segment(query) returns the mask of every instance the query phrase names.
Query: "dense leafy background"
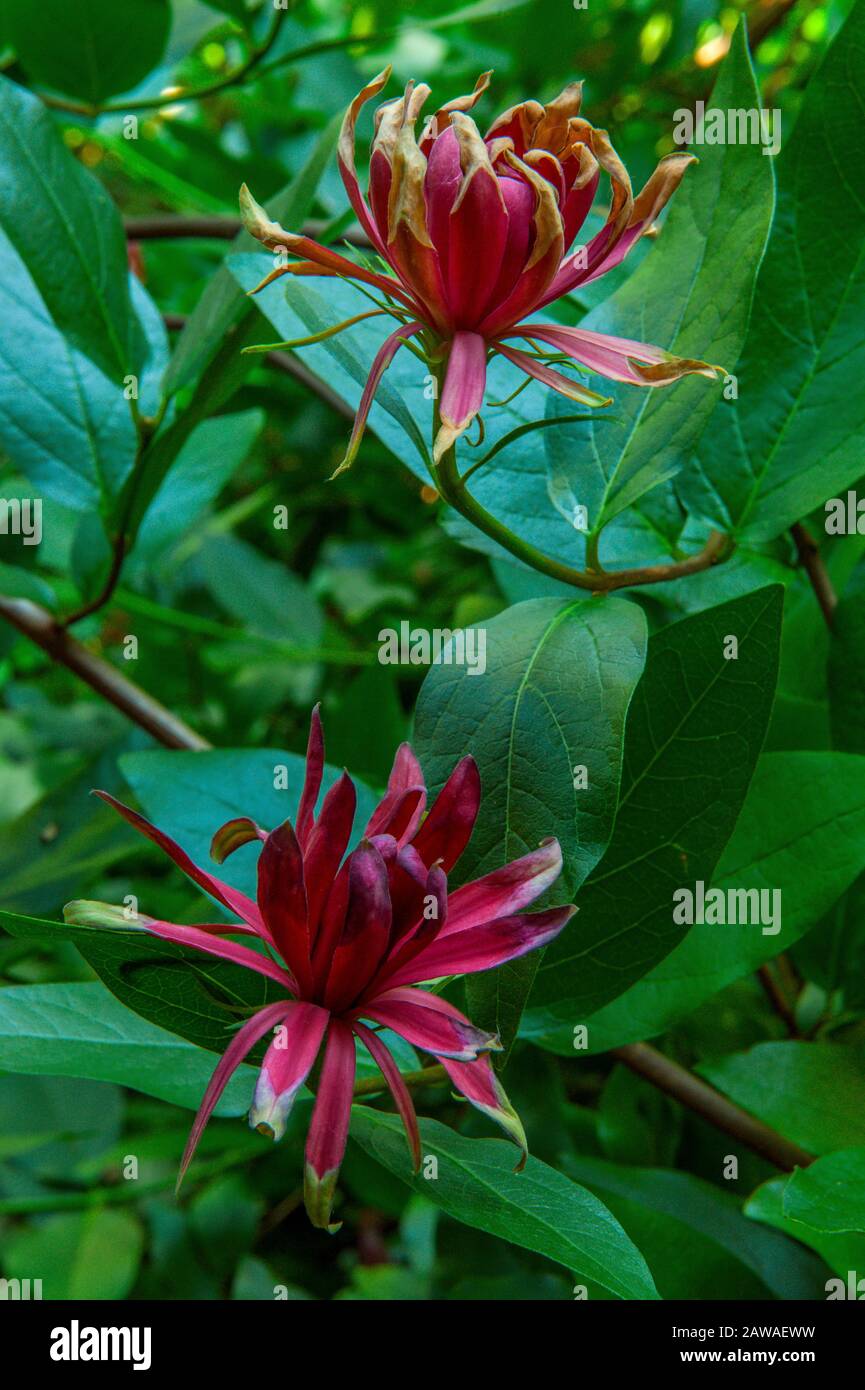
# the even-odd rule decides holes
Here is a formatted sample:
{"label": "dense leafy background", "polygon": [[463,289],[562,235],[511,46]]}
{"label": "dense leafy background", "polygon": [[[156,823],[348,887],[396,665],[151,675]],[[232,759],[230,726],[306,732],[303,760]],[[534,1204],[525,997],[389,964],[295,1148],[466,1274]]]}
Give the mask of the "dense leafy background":
{"label": "dense leafy background", "polygon": [[[43,1278],[45,1297],[257,1299],[413,1299],[630,1298],[825,1298],[826,1279],[865,1266],[865,746],[863,538],[825,535],[824,503],[862,479],[865,286],[861,248],[863,0],[736,5],[710,0],[598,0],[549,24],[544,0],[308,0],[279,11],[238,0],[0,1],[0,496],[43,499],[42,544],[0,533],[0,592],[67,616],[101,595],[122,535],[125,561],[110,599],[74,625],[77,637],[192,725],[215,751],[167,752],[4,622],[0,629],[0,1275]],[[704,146],[653,246],[553,310],[558,317],[720,362],[738,378],[737,400],[699,379],[655,395],[618,387],[609,417],[584,420],[535,385],[488,416],[486,449],[529,420],[556,421],[505,446],[475,479],[478,497],[519,535],[576,566],[585,556],[572,507],[585,504],[610,566],[679,559],[719,526],[738,541],[733,559],[707,574],[598,601],[526,570],[439,505],[425,484],[430,410],[421,365],[406,352],[384,379],[355,468],[330,484],[381,328],[367,323],[295,357],[312,379],[241,347],[316,331],[366,303],[341,281],[277,282],[253,303],[244,294],[272,264],[247,236],[200,219],[232,219],[243,180],[281,221],[338,237],[349,224],[333,157],[340,110],[385,60],[446,98],[496,69],[485,115],[585,76],[588,116],[609,131],[638,186],[672,145],[672,113],[701,99],[781,110],[783,147],[776,161],[751,146]],[[245,812],[268,824],[295,812],[310,705],[322,701],[331,769],[351,768],[366,808],[385,781],[395,746],[411,733],[433,787],[468,748],[481,766],[486,801],[460,875],[481,873],[556,833],[566,858],[555,901],[576,900],[580,912],[547,954],[449,988],[508,1042],[503,1079],[528,1131],[532,1156],[522,1177],[486,1121],[435,1084],[416,1092],[425,1146],[441,1176],[412,1179],[395,1119],[377,1099],[358,1105],[339,1193],[342,1232],[328,1243],[297,1212],[308,1095],[276,1149],[242,1125],[254,1072],[244,1066],[226,1091],[178,1203],[171,1192],[185,1133],[237,1003],[265,1000],[263,983],[139,935],[59,926],[65,900],[135,898],[155,916],[195,921],[197,894],[88,791],[95,785],[134,800],[199,859],[224,819]],[[625,1069],[614,1049],[647,1039],[818,1159],[789,1178]],[[669,906],[674,886],[697,879],[732,888],[781,888],[782,929],[675,925]],[[378,632],[408,619],[414,627],[484,626],[488,672],[379,664]],[[796,522],[813,532],[840,600],[830,636],[789,535]],[[256,855],[246,846],[225,873],[249,889]],[[490,394],[507,397],[517,380],[497,364]],[[404,1071],[424,1060],[395,1042]]]}

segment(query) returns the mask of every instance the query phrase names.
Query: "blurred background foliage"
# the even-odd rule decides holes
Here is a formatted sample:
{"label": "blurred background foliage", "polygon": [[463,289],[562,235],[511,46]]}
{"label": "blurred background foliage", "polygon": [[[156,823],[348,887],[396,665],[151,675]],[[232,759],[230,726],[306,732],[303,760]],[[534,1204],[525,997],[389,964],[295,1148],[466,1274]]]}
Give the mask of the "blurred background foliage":
{"label": "blurred background foliage", "polygon": [[[550,97],[575,77],[586,78],[586,113],[609,130],[637,185],[672,146],[672,112],[707,96],[742,9],[746,10],[762,97],[792,126],[804,87],[849,7],[847,0],[763,0],[744,6],[702,0],[501,0],[462,7],[445,0],[308,0],[284,13],[234,0],[148,0],[75,6],[0,0],[0,66],[7,77],[45,95],[69,152],[102,183],[134,231],[135,219],[236,217],[238,185],[246,179],[264,202],[302,169],[322,131],[369,75],[391,61],[399,79],[425,79],[441,99],[470,88],[480,70],[495,68],[491,114],[526,96]],[[148,519],[111,602],[75,627],[90,648],[119,663],[129,634],[139,638],[133,678],[220,747],[304,748],[310,704],[323,701],[330,760],[381,786],[396,745],[407,733],[423,670],[379,666],[376,635],[410,614],[415,626],[451,628],[492,616],[507,605],[485,557],[452,541],[436,523],[431,494],[368,433],[352,472],[327,482],[345,447],[346,419],[273,364],[246,357],[234,388],[185,446],[162,505]],[[229,1117],[209,1128],[180,1206],[170,1194],[190,1112],[103,1081],[5,1074],[0,1077],[0,1213],[4,1275],[25,1277],[51,1253],[44,1296],[270,1298],[277,1282],[290,1298],[525,1297],[571,1297],[565,1271],[435,1212],[353,1145],[343,1172],[345,1226],[322,1259],[320,1235],[292,1216],[300,1201],[285,1176],[298,1171],[307,1107],[302,1104],[284,1144],[271,1150]],[[801,1247],[795,1259],[748,1224],[735,1202],[773,1171],[753,1157],[723,1192],[715,1182],[727,1141],[603,1057],[571,1062],[526,1049],[512,1063],[508,1088],[541,1157],[588,1184],[645,1237],[665,1297],[806,1297],[822,1284],[824,1266]],[[188,921],[196,907],[182,881],[87,792],[94,785],[125,791],[117,759],[151,741],[13,630],[0,624],[0,907],[51,917],[72,896],[118,901],[130,891],[159,916]],[[97,593],[105,571],[104,539],[90,517],[47,497],[42,546],[14,551],[1,536],[4,588],[66,613]],[[221,236],[131,236],[130,262],[175,336],[226,253]],[[733,985],[665,1038],[666,1049],[688,1063],[784,1034],[753,978]],[[75,950],[2,938],[0,976],[5,986],[93,980]],[[309,213],[333,233],[345,225],[343,189],[330,159]],[[417,1099],[464,1133],[488,1133],[484,1124],[440,1091]],[[97,66],[77,61],[74,30],[88,16],[103,34]],[[642,1194],[635,1171],[679,1164],[677,1191]],[[0,462],[0,496],[30,495],[11,461]],[[120,1180],[128,1155],[138,1156],[142,1181],[129,1187]]]}

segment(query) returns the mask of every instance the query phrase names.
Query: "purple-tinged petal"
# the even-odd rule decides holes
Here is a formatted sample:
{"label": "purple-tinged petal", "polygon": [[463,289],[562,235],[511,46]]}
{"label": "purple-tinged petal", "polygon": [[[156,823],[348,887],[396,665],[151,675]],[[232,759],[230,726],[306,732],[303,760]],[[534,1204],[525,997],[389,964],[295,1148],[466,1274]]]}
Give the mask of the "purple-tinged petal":
{"label": "purple-tinged petal", "polygon": [[404,1126],[415,1173],[419,1170],[421,1162],[421,1150],[419,1130],[415,1108],[408,1088],[390,1051],[375,1033],[356,1020],[353,1025],[355,1033],[370,1053],[377,1064],[388,1086]]}
{"label": "purple-tinged petal", "polygon": [[255,840],[265,841],[268,833],[248,817],[240,817],[227,821],[214,835],[211,842],[210,853],[211,857],[216,863],[221,864],[240,847]]}
{"label": "purple-tinged petal", "polygon": [[472,756],[468,755],[457,764],[432,806],[413,841],[413,846],[428,867],[440,861],[445,872],[449,873],[469,842],[479,810],[481,791],[479,772]]}
{"label": "purple-tinged petal", "polygon": [[487,344],[479,334],[460,330],[454,336],[449,352],[445,380],[440,402],[440,426],[434,444],[434,461],[438,461],[468,427],[482,406],[486,381]]}
{"label": "purple-tinged petal", "polygon": [[380,254],[386,256],[384,242],[361,191],[355,165],[355,132],[357,119],[364,104],[383,89],[392,73],[389,65],[364,87],[352,101],[346,113],[340,132],[337,155],[339,170],[352,207],[361,225]]}
{"label": "purple-tinged petal", "polygon": [[577,909],[571,905],[546,911],[502,918],[436,939],[415,957],[389,974],[382,971],[382,983],[389,987],[428,981],[450,975],[468,974],[493,968],[543,946],[558,935]]}
{"label": "purple-tinged petal", "polygon": [[536,900],[559,876],[562,866],[562,855],[558,840],[552,838],[543,842],[539,848],[479,879],[462,886],[450,895],[447,922],[439,934],[444,936],[481,925],[494,919],[516,914]]}
{"label": "purple-tinged petal", "polygon": [[258,908],[248,897],[197,866],[177,843],[138,813],[123,804],[107,792],[98,790],[94,793],[116,810],[128,823],[162,849],[191,880],[230,911],[241,918],[257,933],[266,937],[267,933]]}
{"label": "purple-tinged petal", "polygon": [[422,785],[388,791],[371,816],[364,833],[366,838],[384,834],[390,835],[400,844],[406,843],[416,831],[425,809],[426,788]]}
{"label": "purple-tinged petal", "polygon": [[249,1115],[250,1126],[277,1141],[282,1137],[296,1095],[316,1060],[330,1017],[325,1009],[307,1002],[298,1002],[291,1005],[288,1013],[279,1021],[274,1039],[268,1048],[260,1070]]}
{"label": "purple-tinged petal", "polygon": [[419,762],[408,742],[403,742],[397,750],[392,767],[387,786],[389,791],[398,791],[416,787],[425,787],[424,776]]}
{"label": "purple-tinged petal", "polygon": [[334,1192],[347,1141],[356,1069],[354,1036],[350,1027],[338,1019],[332,1019],[328,1033],[322,1070],[306,1144],[304,1183],[304,1198],[307,1212],[313,1225],[334,1234],[342,1223],[331,1224],[330,1218]]}
{"label": "purple-tinged petal", "polygon": [[312,710],[306,755],[304,784],[299,803],[296,820],[296,831],[298,842],[304,849],[314,822],[314,813],[322,781],[325,756],[324,740],[320,712],[320,707],[317,703]]}
{"label": "purple-tinged petal", "polygon": [[348,903],[341,936],[334,953],[328,974],[325,995],[327,1006],[335,1012],[341,1011],[359,996],[378,968],[387,951],[391,924],[391,908],[387,867],[379,851],[369,841],[363,841],[348,859]]}
{"label": "purple-tinged petal", "polygon": [[436,1056],[462,1061],[473,1060],[482,1053],[501,1050],[501,1045],[497,1037],[477,1028],[454,1006],[440,997],[421,990],[403,987],[387,990],[359,1009],[357,1013],[396,1032],[412,1045]]}
{"label": "purple-tinged petal", "polygon": [[301,990],[305,995],[311,987],[312,977],[310,961],[311,945],[304,880],[303,856],[290,822],[286,821],[267,836],[258,863],[258,901],[262,916],[270,930],[278,950],[298,981]]}
{"label": "purple-tinged petal", "polygon": [[368,416],[379,384],[384,374],[400,347],[404,345],[407,339],[422,331],[424,326],[422,322],[416,321],[402,325],[386,338],[376,354],[362,395],[345,455],[332,476],[333,479],[351,466],[359,449],[365,429]]}
{"label": "purple-tinged petal", "polygon": [[160,938],[248,968],[279,983],[288,990],[295,991],[297,986],[292,974],[267,956],[244,945],[223,939],[219,933],[225,929],[207,925],[202,926],[177,924],[155,919],[139,914],[137,924],[149,933]]}
{"label": "purple-tinged petal", "polygon": [[322,911],[349,842],[356,808],[356,789],[349,775],[344,771],[325,796],[319,816],[307,841],[304,853],[304,875],[306,890],[310,938],[314,945]]}
{"label": "purple-tinged petal", "polygon": [[524,1168],[528,1153],[525,1133],[521,1123],[494,1071],[488,1056],[482,1055],[477,1060],[468,1062],[457,1062],[442,1056],[440,1061],[457,1090],[477,1108],[499,1124],[507,1135],[521,1150],[521,1156],[514,1170],[518,1172]]}
{"label": "purple-tinged petal", "polygon": [[472,93],[455,98],[438,108],[428,120],[419,143],[423,153],[429,157],[435,140],[441,136],[451,123],[454,113],[471,110],[489,86],[492,70],[488,70],[479,77]]}
{"label": "purple-tinged petal", "polygon": [[270,1005],[260,1010],[244,1023],[232,1039],[216,1067],[208,1085],[192,1126],[182,1158],[175,1189],[179,1189],[204,1129],[229,1079],[247,1055],[266,1033],[283,1019],[292,1005],[286,1001]]}
{"label": "purple-tinged petal", "polygon": [[[448,302],[455,324],[467,326],[479,323],[492,299],[509,233],[508,210],[486,146],[472,119],[462,113],[454,113],[452,123],[459,147],[462,179],[449,214],[446,273]],[[478,245],[483,245],[483,255],[478,255]]]}

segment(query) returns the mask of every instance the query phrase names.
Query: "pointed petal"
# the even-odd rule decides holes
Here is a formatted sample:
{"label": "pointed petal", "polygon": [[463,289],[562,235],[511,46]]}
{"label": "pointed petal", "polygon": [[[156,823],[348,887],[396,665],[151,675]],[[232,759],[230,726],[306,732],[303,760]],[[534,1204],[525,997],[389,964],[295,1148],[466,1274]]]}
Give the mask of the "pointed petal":
{"label": "pointed petal", "polygon": [[255,840],[265,841],[268,833],[248,817],[239,817],[226,822],[213,836],[210,849],[211,858],[218,864],[222,864],[236,849]]}
{"label": "pointed petal", "polygon": [[349,843],[356,807],[356,789],[348,773],[344,772],[325,796],[320,814],[308,839],[304,855],[304,869],[310,937],[314,944],[323,907]]}
{"label": "pointed petal", "polygon": [[353,1025],[354,1031],[376,1062],[389,1088],[404,1126],[414,1171],[418,1172],[421,1162],[421,1146],[416,1111],[408,1088],[391,1053],[375,1033],[356,1021]]}
{"label": "pointed petal", "polygon": [[355,133],[357,120],[363,106],[384,88],[391,74],[392,66],[388,65],[365,86],[352,101],[344,118],[338,142],[337,157],[340,173],[352,207],[361,225],[380,254],[385,255],[384,243],[374,219],[360,189],[355,160]]}
{"label": "pointed petal", "polygon": [[486,381],[486,364],[487,344],[481,336],[473,332],[459,331],[454,336],[448,359],[445,381],[440,402],[441,425],[437,434],[434,447],[434,461],[438,461],[468,427],[482,406]]}
{"label": "pointed petal", "polygon": [[419,762],[408,742],[403,742],[398,748],[388,781],[388,790],[395,791],[425,785],[423,773]]}
{"label": "pointed petal", "polygon": [[522,1151],[515,1171],[522,1171],[528,1155],[526,1137],[523,1127],[492,1067],[489,1057],[485,1055],[472,1062],[455,1062],[443,1056],[439,1059],[457,1090],[477,1108],[499,1124],[508,1136]]}
{"label": "pointed petal", "polygon": [[414,958],[398,968],[388,977],[382,972],[388,988],[437,979],[447,975],[468,974],[497,967],[543,946],[556,937],[577,909],[569,905],[558,909],[503,918],[437,938]]}
{"label": "pointed petal", "polygon": [[392,836],[401,845],[414,834],[420,822],[425,807],[426,797],[425,786],[415,786],[403,790],[387,792],[368,822],[365,832],[367,838],[386,834]]}
{"label": "pointed petal", "polygon": [[420,142],[421,151],[428,156],[433,145],[434,140],[444,132],[450,124],[454,113],[470,111],[489,86],[492,69],[481,74],[476,83],[472,93],[455,98],[438,108],[426,123]]}
{"label": "pointed petal", "polygon": [[208,1085],[192,1126],[179,1169],[176,1185],[179,1189],[204,1129],[229,1079],[249,1052],[266,1033],[283,1019],[292,1005],[287,1001],[269,1005],[255,1014],[245,1022],[232,1039],[216,1067]]}
{"label": "pointed petal", "polygon": [[424,317],[443,332],[452,322],[442,266],[427,226],[427,208],[424,191],[427,162],[417,145],[411,120],[407,118],[400,128],[392,156],[388,203],[387,258],[424,310]]}
{"label": "pointed petal", "polygon": [[307,1002],[298,1002],[291,1005],[289,1011],[279,1020],[276,1036],[268,1048],[260,1070],[249,1115],[250,1126],[277,1141],[282,1137],[297,1092],[303,1084],[317,1057],[330,1017],[325,1009]]}
{"label": "pointed petal", "polygon": [[342,1223],[331,1224],[330,1220],[333,1197],[347,1141],[356,1068],[354,1036],[350,1027],[340,1020],[332,1019],[328,1034],[322,1071],[306,1145],[305,1157],[304,1198],[307,1211],[313,1225],[334,1234]]}
{"label": "pointed petal", "polygon": [[580,383],[551,368],[529,354],[517,349],[508,348],[501,341],[495,345],[497,351],[523,371],[564,396],[581,404],[594,408],[606,407],[612,404],[612,397],[604,397],[584,386]]}
{"label": "pointed petal", "polygon": [[442,936],[481,925],[494,919],[518,913],[542,894],[559,876],[562,866],[562,855],[558,840],[552,838],[543,842],[539,848],[477,880],[460,887],[450,895],[447,923],[438,935]]}
{"label": "pointed petal", "polygon": [[479,810],[481,790],[479,773],[474,759],[469,755],[458,763],[436,799],[413,841],[413,846],[428,867],[440,860],[445,873],[449,873],[469,842]]}
{"label": "pointed petal", "polygon": [[346,453],[343,459],[332,476],[333,479],[351,466],[359,449],[375,394],[382,377],[399,349],[408,338],[421,331],[424,326],[419,320],[401,326],[387,337],[375,356],[359,405]]}
{"label": "pointed petal", "polygon": [[177,843],[138,813],[123,804],[107,792],[98,790],[94,793],[112,807],[131,825],[163,850],[190,879],[234,914],[240,917],[260,935],[268,935],[258,908],[247,896],[198,867],[181,848]]}
{"label": "pointed petal", "polygon": [[297,986],[292,975],[269,957],[244,945],[223,939],[216,928],[211,925],[200,926],[176,924],[140,915],[136,921],[144,930],[157,937],[245,967],[274,981],[293,992]]}
{"label": "pointed petal", "polygon": [[394,988],[381,994],[357,1011],[363,1016],[393,1030],[411,1044],[435,1055],[462,1061],[473,1060],[483,1052],[502,1050],[498,1038],[476,1027],[455,1007],[440,997],[418,989]]}
{"label": "pointed petal", "polygon": [[378,849],[368,841],[362,841],[348,861],[348,903],[341,937],[334,953],[327,979],[326,1003],[335,1012],[339,1012],[358,998],[384,958],[388,946],[391,923],[391,909],[387,867]]}
{"label": "pointed petal", "polygon": [[[498,276],[509,230],[508,210],[486,146],[471,118],[459,112],[453,115],[453,128],[458,144],[462,179],[449,215],[447,251],[447,296],[455,323],[465,326],[479,323],[491,300]],[[483,254],[478,256],[478,244],[482,237]]]}
{"label": "pointed petal", "polygon": [[314,813],[322,780],[325,756],[325,750],[320,711],[320,707],[317,703],[312,711],[307,745],[304,784],[299,803],[296,820],[296,831],[298,842],[302,849],[306,845],[314,820]]}
{"label": "pointed petal", "polygon": [[286,821],[267,836],[258,863],[258,901],[262,916],[271,931],[278,950],[297,979],[302,992],[307,993],[311,987],[310,938],[304,877],[303,856],[290,822]]}

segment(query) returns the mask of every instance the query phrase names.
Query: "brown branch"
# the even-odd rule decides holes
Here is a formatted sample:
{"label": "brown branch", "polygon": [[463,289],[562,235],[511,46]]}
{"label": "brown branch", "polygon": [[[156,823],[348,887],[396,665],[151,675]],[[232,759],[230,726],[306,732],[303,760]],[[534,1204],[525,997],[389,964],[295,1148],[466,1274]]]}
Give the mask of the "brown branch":
{"label": "brown branch", "polygon": [[794,1011],[789,1002],[785,992],[774,975],[771,968],[768,964],[762,964],[757,971],[757,976],[772,1008],[785,1025],[790,1036],[796,1038],[800,1036]]}
{"label": "brown branch", "polygon": [[[440,1065],[432,1065],[410,1073],[403,1073],[402,1079],[408,1087],[440,1083],[448,1079],[444,1067]],[[382,1092],[387,1090],[387,1083],[383,1076],[376,1076],[356,1081],[353,1093],[355,1098],[364,1097]]]}
{"label": "brown branch", "polygon": [[792,526],[791,532],[796,548],[799,562],[806,572],[820,607],[827,626],[832,629],[834,621],[834,611],[837,605],[837,597],[822,558],[818,544],[800,521]]}
{"label": "brown branch", "polygon": [[798,1167],[806,1167],[814,1161],[814,1156],[787,1139],[735,1104],[714,1088],[646,1043],[636,1043],[613,1050],[612,1055],[650,1083],[780,1169],[789,1172]]}
{"label": "brown branch", "polygon": [[55,621],[51,614],[38,605],[27,600],[0,596],[0,616],[46,652],[50,658],[72,671],[131,720],[145,730],[166,747],[199,751],[209,748],[210,744],[163,705],[130,681],[105,660],[92,652]]}
{"label": "brown branch", "polygon": [[125,534],[120,533],[115,541],[113,548],[112,562],[106,579],[99,593],[91,600],[60,620],[60,625],[66,629],[86,617],[100,610],[111,598],[118,584],[126,554],[127,540]]}
{"label": "brown branch", "polygon": [[[224,216],[189,216],[166,214],[124,218],[124,228],[128,240],[135,241],[194,238],[233,240],[243,228],[240,218]],[[359,226],[350,226],[339,234],[334,240],[367,249],[371,243]],[[313,219],[303,223],[301,230],[304,235],[318,239],[325,233],[328,225],[325,221]]]}

